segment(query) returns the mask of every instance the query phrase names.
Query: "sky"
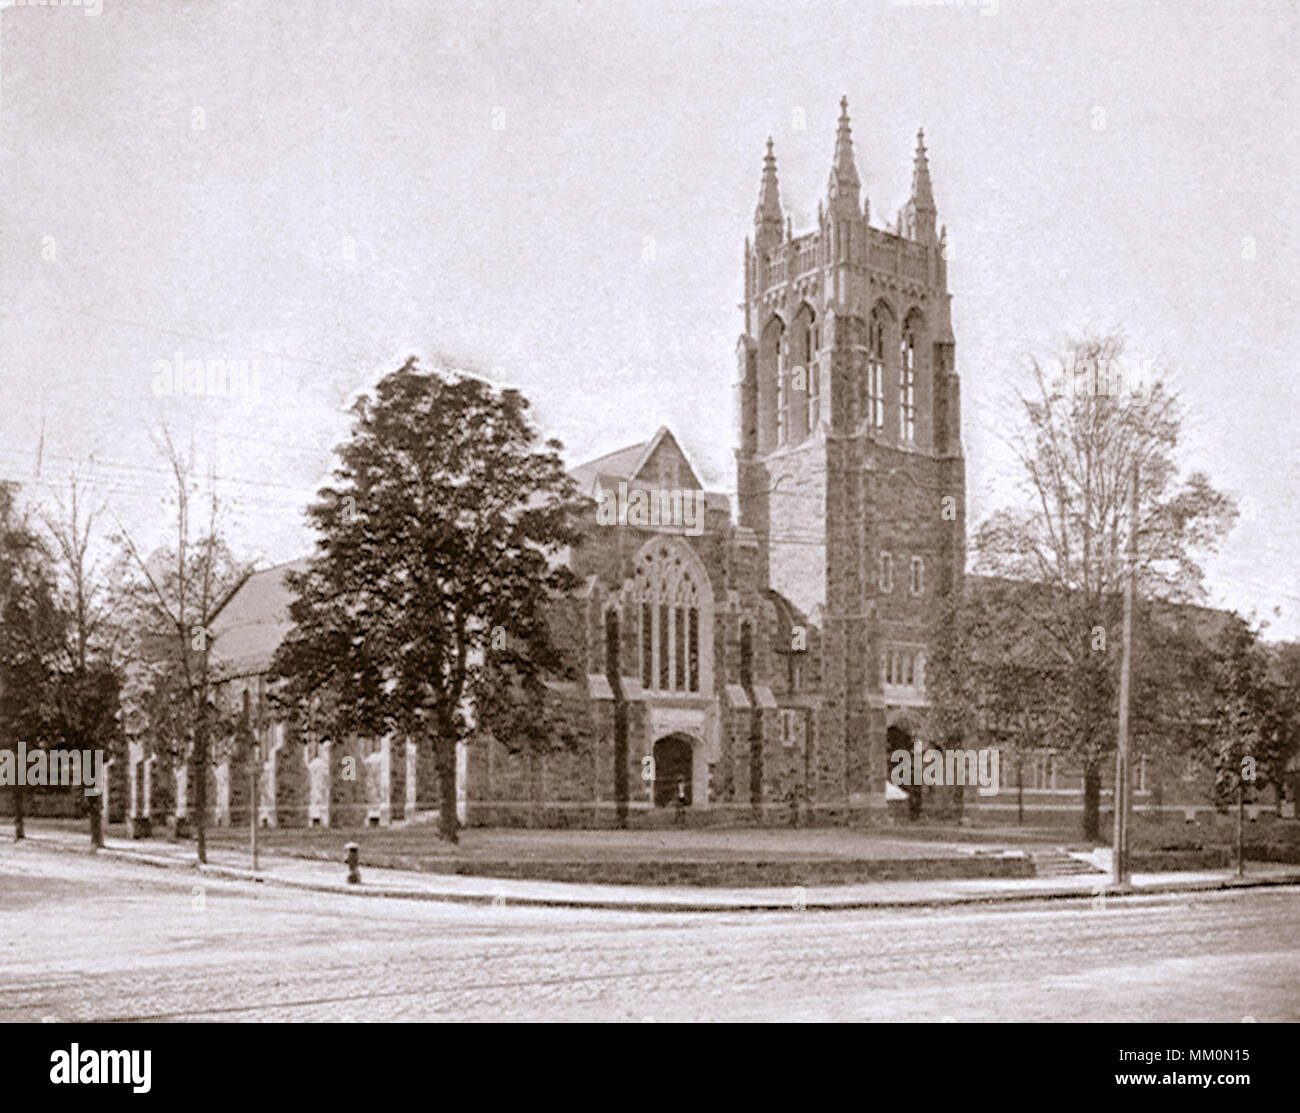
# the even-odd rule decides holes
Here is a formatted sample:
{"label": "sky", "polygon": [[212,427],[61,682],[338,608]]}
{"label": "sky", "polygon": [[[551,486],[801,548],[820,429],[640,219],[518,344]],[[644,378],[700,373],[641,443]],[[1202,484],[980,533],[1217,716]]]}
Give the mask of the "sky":
{"label": "sky", "polygon": [[[266,564],[301,556],[312,544],[302,513],[348,432],[348,403],[409,356],[454,362],[525,390],[542,431],[560,439],[574,464],[672,428],[711,488],[733,490],[733,399],[744,237],[751,232],[765,139],[774,139],[783,202],[797,234],[809,230],[826,189],[840,96],[849,97],[857,163],[875,224],[889,222],[906,199],[916,130],[924,126],[940,222],[947,226],[971,522],[1013,497],[1007,405],[1030,357],[1050,358],[1072,332],[1121,331],[1132,359],[1161,366],[1188,411],[1180,460],[1243,500],[1243,519],[1206,567],[1210,601],[1267,619],[1270,637],[1300,637],[1300,483],[1297,479],[1300,182],[1300,7],[1292,0],[1227,3],[989,0],[979,3],[610,2],[494,3],[96,0],[76,7],[3,6],[0,30],[0,473],[38,496],[60,489],[73,469],[91,478],[117,521],[145,544],[164,542],[166,478],[156,443],[163,424],[217,479],[236,552]],[[161,367],[179,360],[229,360],[249,376],[219,397],[166,397]]]}

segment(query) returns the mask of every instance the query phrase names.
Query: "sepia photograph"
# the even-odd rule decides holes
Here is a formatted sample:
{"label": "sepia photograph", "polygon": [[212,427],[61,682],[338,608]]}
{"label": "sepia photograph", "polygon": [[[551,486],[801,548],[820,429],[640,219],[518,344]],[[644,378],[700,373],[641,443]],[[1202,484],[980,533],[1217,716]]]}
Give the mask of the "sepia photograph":
{"label": "sepia photograph", "polygon": [[[1278,1024],[1300,1021],[1300,80],[1300,3],[1277,0],[0,0],[0,1007],[18,1091],[193,1095],[196,1058],[266,1059],[254,1022],[282,1025],[285,1053],[367,1061],[425,1056],[427,1024],[884,1024],[882,1049],[935,1043],[1017,1072],[1036,1092],[1293,1087]],[[605,1065],[648,1066],[664,1087],[695,1089],[675,1034],[642,1027],[633,1046],[611,1029]],[[268,1095],[343,1100],[329,1071],[271,1075]],[[573,1068],[560,1031],[530,1046],[534,1072]]]}

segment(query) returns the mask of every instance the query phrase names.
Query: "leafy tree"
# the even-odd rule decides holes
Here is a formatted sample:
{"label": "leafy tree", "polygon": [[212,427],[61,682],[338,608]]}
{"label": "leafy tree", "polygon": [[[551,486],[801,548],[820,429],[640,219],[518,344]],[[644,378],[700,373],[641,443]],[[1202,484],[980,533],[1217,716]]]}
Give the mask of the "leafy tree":
{"label": "leafy tree", "polygon": [[1160,381],[1138,390],[1120,381],[1124,367],[1122,343],[1117,337],[1085,338],[1070,341],[1062,357],[1063,379],[1036,361],[1031,365],[1031,388],[1019,396],[1018,423],[1008,438],[1019,459],[1022,503],[994,513],[974,531],[975,570],[1021,585],[1013,606],[1020,619],[1036,628],[1031,644],[1053,681],[1053,703],[1059,710],[1054,743],[1076,761],[1085,776],[1083,835],[1098,839],[1101,771],[1115,747],[1120,615],[1129,529],[1127,507],[1134,467],[1139,469],[1136,592],[1147,615],[1152,601],[1192,602],[1203,594],[1199,554],[1212,550],[1236,517],[1233,503],[1198,472],[1180,480],[1174,458],[1182,426],[1178,402]]}
{"label": "leafy tree", "polygon": [[1215,801],[1221,808],[1272,786],[1280,786],[1294,745],[1293,727],[1288,721],[1286,700],[1272,672],[1271,662],[1256,630],[1236,615],[1217,643],[1214,660],[1210,724],[1215,770]]}
{"label": "leafy tree", "polygon": [[1300,643],[1291,642],[1275,645],[1271,652],[1272,674],[1275,682],[1279,732],[1277,760],[1281,769],[1276,772],[1279,804],[1291,787],[1287,785],[1286,774],[1300,750]]}
{"label": "leafy tree", "polygon": [[454,752],[474,726],[526,746],[546,743],[544,679],[565,669],[546,620],[549,603],[573,587],[573,577],[560,558],[580,537],[577,521],[583,503],[562,465],[558,441],[542,442],[528,418],[528,403],[517,390],[497,390],[473,376],[421,371],[412,358],[354,404],[352,438],[339,448],[334,484],[323,488],[308,514],[320,536],[308,571],[288,578],[296,597],[289,611],[295,627],[278,652],[273,672],[284,681],[282,699],[306,716],[314,706],[335,732],[364,734],[405,733],[432,748],[439,785],[439,834],[451,842],[458,840]]}
{"label": "leafy tree", "polygon": [[[52,742],[50,704],[53,690],[54,660],[61,639],[62,621],[50,576],[50,555],[17,503],[15,486],[0,482],[0,732],[17,759],[18,742],[25,742],[30,749]],[[13,790],[15,840],[25,837],[25,785],[15,783]]]}
{"label": "leafy tree", "polygon": [[930,703],[926,713],[925,737],[928,745],[941,747],[973,741],[981,748],[998,749],[1001,782],[1007,785],[1013,774],[1018,792],[1018,821],[1023,822],[1023,764],[1058,734],[1059,709],[1055,697],[1058,677],[1046,664],[1050,659],[1040,650],[1041,630],[1022,611],[1021,585],[993,579],[968,578],[963,593],[948,596],[937,622],[931,655],[926,662],[926,688]]}

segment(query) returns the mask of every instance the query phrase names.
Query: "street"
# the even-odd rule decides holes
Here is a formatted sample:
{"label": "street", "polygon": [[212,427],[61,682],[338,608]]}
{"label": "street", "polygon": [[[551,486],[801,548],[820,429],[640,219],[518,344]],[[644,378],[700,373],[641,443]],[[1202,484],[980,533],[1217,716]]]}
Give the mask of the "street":
{"label": "street", "polygon": [[363,1021],[416,1020],[909,1020],[916,1021],[1062,1020],[1300,1021],[1300,890],[1290,888],[1158,897],[1017,904],[988,908],[702,914],[658,914],[464,905],[301,892],[4,843],[0,853],[0,1021],[84,1020]]}

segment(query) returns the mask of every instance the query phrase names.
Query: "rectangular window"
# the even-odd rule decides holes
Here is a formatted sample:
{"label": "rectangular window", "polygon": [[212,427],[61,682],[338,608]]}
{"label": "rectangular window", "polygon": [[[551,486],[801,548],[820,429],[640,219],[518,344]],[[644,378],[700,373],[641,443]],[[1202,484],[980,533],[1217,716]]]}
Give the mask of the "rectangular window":
{"label": "rectangular window", "polygon": [[670,690],[670,667],[671,647],[669,623],[669,607],[665,604],[660,604],[658,608],[659,632],[658,690]]}
{"label": "rectangular window", "polygon": [[886,686],[923,690],[925,661],[924,654],[920,650],[891,648],[884,651],[882,658],[882,670],[883,682]]}
{"label": "rectangular window", "polygon": [[806,742],[806,712],[802,709],[793,709],[787,708],[780,711],[780,728],[782,745],[786,747],[801,746]]}
{"label": "rectangular window", "polygon": [[892,591],[892,555],[888,552],[882,552],[879,557],[879,590],[883,593],[888,593]]}
{"label": "rectangular window", "polygon": [[919,557],[913,557],[911,561],[911,593],[914,595],[922,595],[924,587],[924,569],[923,558]]}

